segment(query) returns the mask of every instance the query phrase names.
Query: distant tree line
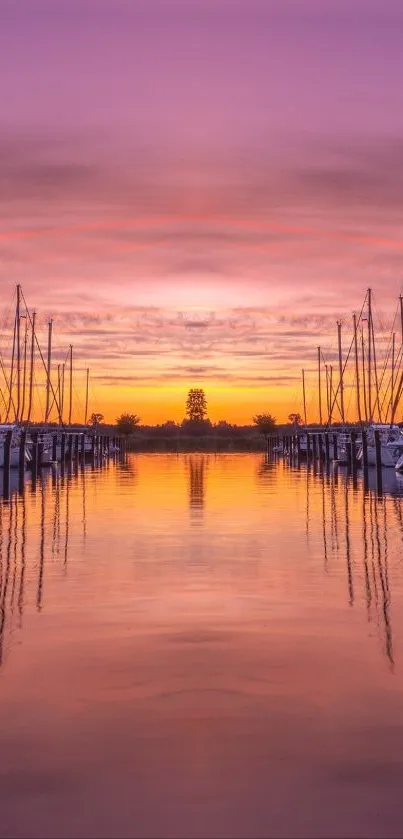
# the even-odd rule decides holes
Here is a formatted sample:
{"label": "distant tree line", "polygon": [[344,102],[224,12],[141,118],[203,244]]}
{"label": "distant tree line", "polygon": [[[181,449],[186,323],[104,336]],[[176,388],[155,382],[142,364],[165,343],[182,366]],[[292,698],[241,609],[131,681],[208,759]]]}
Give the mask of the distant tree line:
{"label": "distant tree line", "polygon": [[[135,435],[137,439],[145,438],[162,439],[172,439],[182,437],[212,437],[220,439],[231,439],[238,440],[253,439],[257,442],[260,438],[265,437],[276,430],[287,426],[278,426],[276,419],[270,412],[257,413],[253,418],[251,424],[243,425],[233,424],[223,419],[213,424],[207,416],[207,401],[204,389],[200,388],[191,388],[188,393],[185,405],[185,418],[179,423],[171,420],[155,425],[143,425],[138,414],[124,413],[117,417],[114,427],[122,434],[128,437]],[[103,424],[104,417],[103,413],[93,413],[88,424],[94,429]],[[291,413],[288,418],[290,426],[298,427],[302,425],[302,419],[299,413]]]}

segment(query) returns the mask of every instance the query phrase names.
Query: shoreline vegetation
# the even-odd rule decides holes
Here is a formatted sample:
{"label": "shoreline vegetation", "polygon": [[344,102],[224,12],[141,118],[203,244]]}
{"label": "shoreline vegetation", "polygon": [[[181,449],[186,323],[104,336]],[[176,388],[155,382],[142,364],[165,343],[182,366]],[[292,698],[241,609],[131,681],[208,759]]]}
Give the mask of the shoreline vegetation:
{"label": "shoreline vegetation", "polygon": [[[125,450],[132,452],[221,452],[228,451],[251,452],[267,451],[269,437],[274,435],[280,437],[292,434],[303,434],[312,431],[322,431],[326,428],[333,431],[352,429],[362,430],[363,422],[347,423],[304,423],[299,413],[289,413],[287,423],[278,423],[274,416],[267,412],[256,414],[251,424],[243,425],[233,424],[223,419],[213,424],[207,414],[207,400],[203,388],[191,388],[188,392],[185,407],[186,417],[180,422],[169,420],[161,424],[153,425],[142,424],[138,414],[122,413],[113,424],[104,423],[104,414],[98,412],[92,414],[86,426],[70,423],[68,428],[71,433],[87,431],[93,435],[119,436],[125,439]],[[47,429],[60,428],[60,423],[46,423]],[[30,422],[23,425],[34,427]]]}
{"label": "shoreline vegetation", "polygon": [[[211,452],[237,451],[242,452],[265,452],[267,448],[267,438],[272,434],[280,437],[292,433],[304,433],[308,431],[323,430],[323,426],[314,423],[307,426],[296,426],[290,423],[279,424],[268,432],[262,432],[254,425],[242,426],[232,425],[223,422],[203,428],[193,427],[191,431],[186,426],[172,423],[154,426],[138,426],[134,432],[126,435],[126,450],[132,452],[140,452],[144,451],[157,452],[163,451],[172,452],[192,452],[196,451]],[[359,423],[344,425],[338,423],[331,425],[330,430],[335,431],[348,428],[362,429]],[[111,433],[116,433],[116,426],[110,426]],[[109,426],[103,426],[102,430],[108,432]]]}
{"label": "shoreline vegetation", "polygon": [[[88,431],[94,434],[119,435],[126,439],[126,452],[223,452],[228,451],[251,452],[265,452],[267,448],[267,438],[271,435],[279,436],[323,430],[324,426],[317,423],[312,423],[306,426],[289,423],[278,424],[269,430],[261,430],[255,425],[234,425],[223,421],[213,424],[208,420],[190,422],[186,420],[182,423],[168,422],[158,425],[137,425],[130,431],[123,432],[117,424],[101,423],[89,427]],[[359,423],[335,423],[328,427],[332,431],[351,428],[359,431],[363,426]],[[69,431],[83,431],[84,427],[78,424],[71,424]],[[47,430],[60,429],[59,425],[50,423]]]}

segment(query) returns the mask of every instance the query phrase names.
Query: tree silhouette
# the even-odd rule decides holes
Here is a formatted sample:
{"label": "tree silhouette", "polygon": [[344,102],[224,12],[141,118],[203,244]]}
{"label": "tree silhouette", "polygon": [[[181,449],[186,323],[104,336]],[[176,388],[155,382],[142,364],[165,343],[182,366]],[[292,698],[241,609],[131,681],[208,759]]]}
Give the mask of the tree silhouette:
{"label": "tree silhouette", "polygon": [[204,390],[201,388],[191,388],[188,393],[186,404],[186,414],[189,420],[195,422],[200,422],[206,419],[207,411],[207,403]]}
{"label": "tree silhouette", "polygon": [[257,428],[259,432],[263,434],[268,434],[275,430],[276,424],[276,418],[267,412],[263,414],[259,414],[253,417],[253,421]]}
{"label": "tree silhouette", "polygon": [[302,425],[302,418],[300,414],[298,413],[292,413],[288,415],[288,419],[293,425],[298,426]]}
{"label": "tree silhouette", "polygon": [[125,435],[129,435],[134,432],[140,421],[140,417],[134,414],[122,413],[116,420],[116,424],[120,432]]}
{"label": "tree silhouette", "polygon": [[92,413],[88,421],[88,425],[94,427],[94,428],[101,424],[104,419],[104,415],[101,413]]}

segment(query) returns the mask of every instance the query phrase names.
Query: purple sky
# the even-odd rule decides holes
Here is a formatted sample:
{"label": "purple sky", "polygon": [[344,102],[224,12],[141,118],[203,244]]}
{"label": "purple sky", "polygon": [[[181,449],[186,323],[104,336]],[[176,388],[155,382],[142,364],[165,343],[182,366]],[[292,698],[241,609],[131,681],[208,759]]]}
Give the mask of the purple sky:
{"label": "purple sky", "polygon": [[[158,404],[177,413],[188,385],[204,382],[218,408],[248,386],[247,412],[265,396],[288,405],[302,365],[312,365],[320,331],[325,335],[338,316],[348,320],[371,284],[381,308],[391,315],[402,283],[403,125],[403,3],[368,0],[274,0],[181,0],[65,0],[0,0],[0,305],[8,306],[15,282],[22,282],[29,301],[45,313],[60,313],[59,330],[68,344],[71,334],[83,358],[89,355],[106,405],[112,400],[111,385],[123,387],[121,400],[144,401],[140,413],[146,418],[150,387],[171,383],[159,393]],[[204,326],[189,327],[195,311]]]}

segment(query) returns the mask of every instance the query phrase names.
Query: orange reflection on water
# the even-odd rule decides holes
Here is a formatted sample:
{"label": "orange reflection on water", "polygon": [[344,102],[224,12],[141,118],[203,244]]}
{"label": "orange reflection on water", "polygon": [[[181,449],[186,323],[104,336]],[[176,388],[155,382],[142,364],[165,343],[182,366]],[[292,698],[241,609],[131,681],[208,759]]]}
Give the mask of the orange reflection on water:
{"label": "orange reflection on water", "polygon": [[156,836],[395,835],[400,822],[400,784],[403,609],[402,512],[399,494],[378,498],[339,472],[319,472],[266,461],[262,455],[200,455],[135,455],[107,467],[48,474],[0,507],[0,743],[3,759],[0,799],[4,835],[55,836]]}

